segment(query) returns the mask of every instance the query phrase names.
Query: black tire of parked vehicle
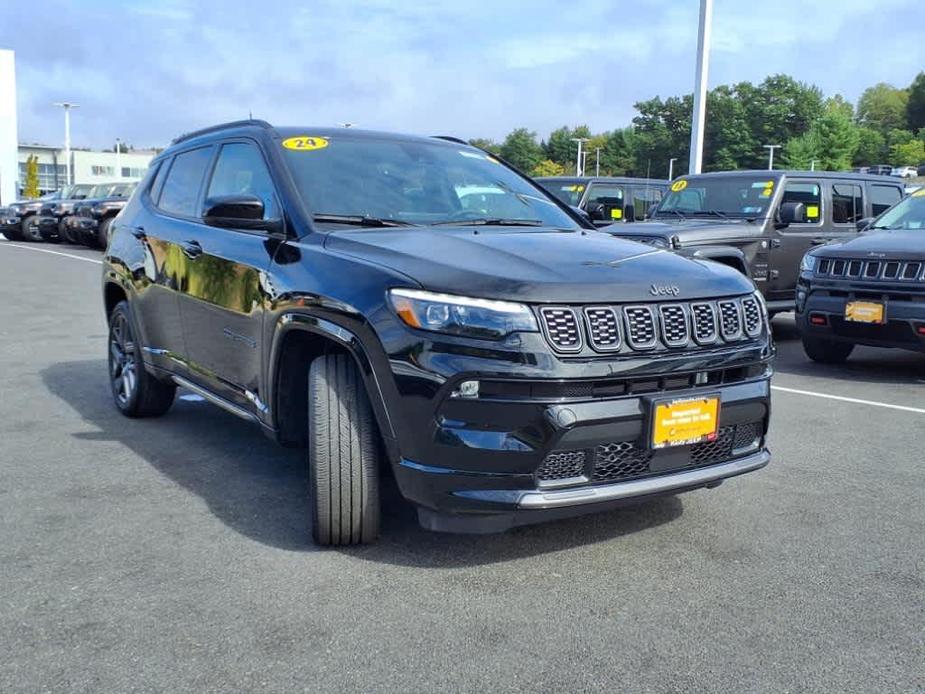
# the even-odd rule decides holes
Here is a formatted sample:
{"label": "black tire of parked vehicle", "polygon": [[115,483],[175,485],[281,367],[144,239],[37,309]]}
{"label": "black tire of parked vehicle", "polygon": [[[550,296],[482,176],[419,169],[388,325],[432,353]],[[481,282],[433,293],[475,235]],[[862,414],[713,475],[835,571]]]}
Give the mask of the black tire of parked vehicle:
{"label": "black tire of parked vehicle", "polygon": [[58,234],[57,238],[58,242],[63,242],[67,241],[66,227],[63,219],[57,223],[57,229]]}
{"label": "black tire of parked vehicle", "polygon": [[22,241],[23,237],[20,229],[16,229],[8,228],[2,232],[4,237],[9,241]]}
{"label": "black tire of parked vehicle", "polygon": [[308,379],[308,455],[312,516],[312,531],[315,542],[320,545],[349,545],[373,542],[378,536],[380,522],[377,431],[369,401],[359,371],[350,357],[344,354],[326,354],[316,358],[310,365]]}
{"label": "black tire of parked vehicle", "polygon": [[59,228],[63,227],[63,232],[62,237],[64,241],[70,244],[75,245],[80,245],[74,234],[72,229],[66,224],[66,218],[59,223]]}
{"label": "black tire of parked vehicle", "polygon": [[854,349],[854,345],[850,343],[838,342],[810,336],[803,336],[802,339],[804,350],[808,357],[817,362],[829,364],[840,364],[846,361]]}
{"label": "black tire of parked vehicle", "polygon": [[158,380],[145,370],[140,347],[135,340],[136,331],[130,307],[126,301],[121,301],[116,305],[111,314],[109,324],[109,356],[108,360],[110,383],[116,407],[125,415],[131,417],[151,417],[163,415],[170,409],[175,397],[176,386]]}
{"label": "black tire of parked vehicle", "polygon": [[25,240],[35,242],[41,242],[43,239],[39,231],[38,220],[35,215],[31,215],[21,221],[22,235]]}
{"label": "black tire of parked vehicle", "polygon": [[95,235],[95,244],[97,247],[105,250],[108,246],[110,228],[114,219],[110,217],[101,221]]}

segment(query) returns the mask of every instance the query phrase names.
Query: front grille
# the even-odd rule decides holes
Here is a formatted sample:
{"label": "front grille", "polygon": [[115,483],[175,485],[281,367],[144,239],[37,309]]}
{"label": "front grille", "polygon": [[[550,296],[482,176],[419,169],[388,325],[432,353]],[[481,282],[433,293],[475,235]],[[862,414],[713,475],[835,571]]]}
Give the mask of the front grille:
{"label": "front grille", "polygon": [[585,451],[568,451],[554,452],[547,455],[537,472],[536,476],[539,482],[559,482],[570,479],[579,478],[584,475],[585,461]]}
{"label": "front grille", "polygon": [[720,427],[714,440],[697,444],[691,446],[691,459],[688,467],[699,467],[723,461],[732,457],[736,427],[735,426]]}
{"label": "front grille", "polygon": [[733,301],[719,301],[721,335],[726,341],[734,340],[741,336],[742,330],[742,323],[738,303]]}
{"label": "front grille", "polygon": [[593,349],[600,351],[612,351],[620,348],[621,341],[619,323],[619,317],[615,310],[609,307],[595,307],[585,309],[589,333],[589,340]]}
{"label": "front grille", "polygon": [[548,341],[557,352],[576,354],[583,351],[586,343],[595,352],[622,352],[658,349],[679,349],[692,345],[707,346],[723,341],[728,343],[758,337],[765,326],[765,312],[759,298],[753,295],[737,298],[689,303],[673,302],[619,306],[588,306],[584,307],[544,306],[538,310],[542,330]]}
{"label": "front grille", "polygon": [[648,306],[634,306],[624,308],[624,313],[626,318],[627,340],[631,347],[635,349],[647,349],[655,346],[657,340],[656,335],[656,328],[652,308]]}
{"label": "front grille", "polygon": [[560,351],[567,352],[576,352],[582,349],[582,339],[576,314],[571,308],[542,307],[541,313],[546,334],[553,347]]}
{"label": "front grille", "polygon": [[689,340],[689,333],[687,313],[684,307],[678,303],[659,306],[660,313],[662,332],[665,343],[669,346],[682,346],[687,344]]}
{"label": "front grille", "polygon": [[920,261],[885,260],[845,260],[820,258],[814,273],[819,277],[836,278],[852,278],[868,280],[906,281],[925,280],[923,273],[924,263]]}
{"label": "front grille", "polygon": [[593,473],[593,481],[602,482],[642,475],[648,471],[650,462],[654,453],[653,449],[640,448],[631,442],[617,442],[597,446],[595,453],[595,461]]}
{"label": "front grille", "polygon": [[760,436],[761,431],[758,423],[741,424],[735,427],[735,433],[733,443],[733,450],[739,450],[753,446]]}

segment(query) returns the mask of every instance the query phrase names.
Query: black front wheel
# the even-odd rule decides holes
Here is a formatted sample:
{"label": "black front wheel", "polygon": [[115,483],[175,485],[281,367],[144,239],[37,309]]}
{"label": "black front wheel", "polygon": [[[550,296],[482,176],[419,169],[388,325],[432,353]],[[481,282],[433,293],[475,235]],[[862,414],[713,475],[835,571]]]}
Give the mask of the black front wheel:
{"label": "black front wheel", "polygon": [[96,246],[105,250],[108,246],[110,230],[113,220],[113,218],[106,218],[100,222],[96,234]]}
{"label": "black front wheel", "polygon": [[145,417],[162,415],[168,411],[174,400],[176,386],[160,381],[146,371],[141,356],[141,349],[136,339],[130,308],[125,300],[116,305],[110,317],[109,332],[109,374],[111,388],[116,406],[125,415],[131,417]]}
{"label": "black front wheel", "polygon": [[840,364],[846,361],[854,349],[854,345],[850,343],[839,342],[816,337],[807,336],[803,335],[802,339],[804,350],[808,357],[817,362],[829,364]]}
{"label": "black front wheel", "polygon": [[43,241],[43,238],[40,232],[37,218],[33,215],[22,220],[21,225],[23,238],[28,241],[39,242]]}

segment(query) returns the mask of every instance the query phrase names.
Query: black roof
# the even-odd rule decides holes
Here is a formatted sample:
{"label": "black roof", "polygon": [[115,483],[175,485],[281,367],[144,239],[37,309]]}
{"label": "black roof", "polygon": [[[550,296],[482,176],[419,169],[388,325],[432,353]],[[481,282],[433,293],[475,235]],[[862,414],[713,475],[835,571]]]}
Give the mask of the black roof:
{"label": "black roof", "polygon": [[583,176],[549,176],[545,177],[534,177],[534,180],[540,182],[557,182],[582,183],[586,184],[593,183],[631,183],[655,185],[666,185],[670,182],[666,179],[651,179],[631,177]]}

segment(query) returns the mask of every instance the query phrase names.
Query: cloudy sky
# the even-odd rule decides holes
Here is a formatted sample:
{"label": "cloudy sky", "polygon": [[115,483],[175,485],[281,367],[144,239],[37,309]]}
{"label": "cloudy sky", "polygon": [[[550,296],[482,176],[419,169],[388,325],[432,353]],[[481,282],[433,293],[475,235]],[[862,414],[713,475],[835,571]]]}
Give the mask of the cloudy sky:
{"label": "cloudy sky", "polygon": [[[367,128],[499,138],[516,126],[526,126],[544,136],[558,125],[586,123],[597,131],[629,124],[634,102],[656,95],[669,96],[692,90],[699,0],[425,0],[306,0],[282,4],[264,0],[189,1],[185,0],[44,0],[40,3],[8,1],[0,12],[0,47],[16,50],[20,141],[55,144],[62,140],[62,115],[50,103],[68,99],[82,105],[73,118],[72,135],[75,146],[110,146],[116,136],[136,146],[161,145],[180,132],[252,114],[278,124],[330,124],[348,121]],[[881,80],[904,86],[925,66],[922,32],[925,8],[921,0],[715,0],[710,85],[762,78],[782,71],[855,101],[863,89]]]}

